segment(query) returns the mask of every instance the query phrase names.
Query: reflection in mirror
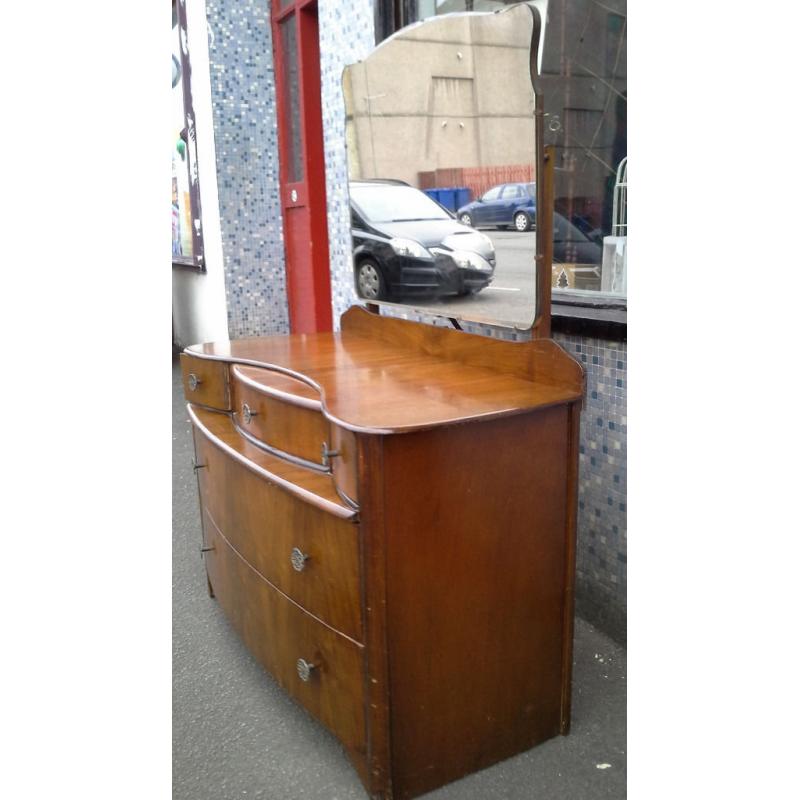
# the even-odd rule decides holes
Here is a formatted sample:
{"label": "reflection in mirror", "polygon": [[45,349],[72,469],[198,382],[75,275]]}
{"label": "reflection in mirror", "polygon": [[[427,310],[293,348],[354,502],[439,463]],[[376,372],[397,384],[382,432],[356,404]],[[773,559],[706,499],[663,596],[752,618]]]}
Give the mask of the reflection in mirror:
{"label": "reflection in mirror", "polygon": [[533,326],[536,309],[536,163],[542,163],[536,133],[537,99],[531,78],[538,42],[538,11],[524,3],[496,13],[438,16],[404,29],[380,45],[366,60],[345,68],[344,81],[355,290],[363,300],[389,302],[449,317],[525,329]]}

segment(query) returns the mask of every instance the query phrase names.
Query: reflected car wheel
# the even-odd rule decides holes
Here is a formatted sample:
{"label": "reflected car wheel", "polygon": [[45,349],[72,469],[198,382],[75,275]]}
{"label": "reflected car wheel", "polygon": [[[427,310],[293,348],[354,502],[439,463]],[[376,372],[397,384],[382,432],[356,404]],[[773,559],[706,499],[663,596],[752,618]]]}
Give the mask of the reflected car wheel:
{"label": "reflected car wheel", "polygon": [[379,268],[376,263],[370,260],[364,260],[357,265],[356,272],[356,286],[359,296],[368,300],[379,300],[385,298],[385,284]]}
{"label": "reflected car wheel", "polygon": [[471,215],[467,213],[460,214],[459,220],[461,223],[470,227],[473,227],[473,221]]}
{"label": "reflected car wheel", "polygon": [[514,217],[514,226],[517,231],[524,232],[528,231],[530,228],[530,221],[528,215],[523,212],[518,212]]}

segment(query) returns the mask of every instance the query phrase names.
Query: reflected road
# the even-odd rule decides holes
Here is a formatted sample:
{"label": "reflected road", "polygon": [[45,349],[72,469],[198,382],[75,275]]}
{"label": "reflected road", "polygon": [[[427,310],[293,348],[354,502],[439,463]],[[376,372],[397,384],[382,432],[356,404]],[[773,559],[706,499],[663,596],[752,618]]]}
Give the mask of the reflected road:
{"label": "reflected road", "polygon": [[515,324],[522,327],[529,327],[532,323],[535,305],[535,231],[523,233],[512,231],[481,230],[494,242],[497,260],[493,283],[474,296],[440,298],[421,300],[405,300],[409,304],[417,307],[434,308],[440,313],[468,318],[475,316],[492,319],[507,324]]}

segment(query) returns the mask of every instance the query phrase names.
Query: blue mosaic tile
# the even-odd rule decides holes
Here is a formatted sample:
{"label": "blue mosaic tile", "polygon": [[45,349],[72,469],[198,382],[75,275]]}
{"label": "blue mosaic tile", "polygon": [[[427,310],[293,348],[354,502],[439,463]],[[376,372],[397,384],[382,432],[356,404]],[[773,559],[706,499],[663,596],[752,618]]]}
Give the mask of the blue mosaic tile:
{"label": "blue mosaic tile", "polygon": [[591,588],[595,597],[600,593],[612,605],[625,613],[627,588],[626,479],[627,419],[626,414],[627,344],[556,333],[554,339],[571,354],[583,362],[587,381],[587,393],[581,420],[581,439],[579,449],[579,494],[578,509],[577,592],[583,587]]}
{"label": "blue mosaic tile", "polygon": [[224,0],[206,0],[212,104],[216,154],[220,220],[222,239],[229,336],[233,338],[289,332],[284,258],[283,231],[279,192],[277,129],[269,2],[238,0],[235,4]]}

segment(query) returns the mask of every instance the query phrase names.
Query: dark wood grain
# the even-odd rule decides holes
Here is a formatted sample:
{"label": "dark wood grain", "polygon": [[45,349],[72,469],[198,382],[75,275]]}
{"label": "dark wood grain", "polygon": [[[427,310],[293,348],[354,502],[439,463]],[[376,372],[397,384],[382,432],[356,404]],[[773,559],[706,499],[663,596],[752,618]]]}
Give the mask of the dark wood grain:
{"label": "dark wood grain", "polygon": [[569,406],[567,457],[566,461],[568,472],[566,484],[566,522],[565,531],[566,553],[564,561],[563,635],[560,734],[565,735],[569,732],[571,721],[571,706],[575,597],[576,549],[577,545],[578,481],[581,403],[574,403]]}
{"label": "dark wood grain", "polygon": [[412,797],[519,752],[558,733],[561,720],[563,612],[567,473],[567,409],[563,406],[508,419],[386,439],[383,462],[385,497],[387,609],[394,798]]}
{"label": "dark wood grain", "polygon": [[391,716],[389,661],[389,629],[387,624],[386,589],[386,555],[383,452],[384,437],[365,436],[358,439],[358,495],[367,499],[361,523],[363,547],[362,554],[363,595],[366,635],[365,643],[367,672],[365,686],[365,697],[367,704],[367,754],[368,776],[365,785],[371,797],[389,800],[393,797],[392,785]]}
{"label": "dark wood grain", "polygon": [[[184,393],[188,401],[220,410],[230,410],[230,391],[227,365],[218,363],[190,355],[185,352],[180,355],[182,372]],[[189,377],[192,373],[199,380],[195,388],[191,389]]]}
{"label": "dark wood grain", "polygon": [[[213,525],[208,525],[209,544],[214,549],[206,553],[207,571],[217,600],[249,649],[281,686],[339,738],[362,776],[366,776],[366,759],[363,648],[317,621],[261,577],[242,559]],[[302,681],[297,672],[297,661],[301,658],[316,665],[309,682]]]}
{"label": "dark wood grain", "polygon": [[[360,551],[357,525],[327,513],[272,484],[233,459],[201,433],[196,433],[197,459],[206,466],[198,471],[205,512],[243,558],[265,578],[309,612],[337,630],[358,641],[363,641],[361,594]],[[301,572],[291,565],[292,548],[297,548],[308,557]]]}

